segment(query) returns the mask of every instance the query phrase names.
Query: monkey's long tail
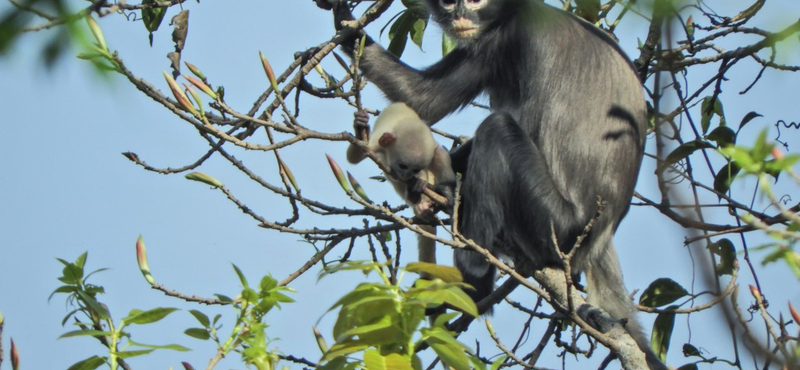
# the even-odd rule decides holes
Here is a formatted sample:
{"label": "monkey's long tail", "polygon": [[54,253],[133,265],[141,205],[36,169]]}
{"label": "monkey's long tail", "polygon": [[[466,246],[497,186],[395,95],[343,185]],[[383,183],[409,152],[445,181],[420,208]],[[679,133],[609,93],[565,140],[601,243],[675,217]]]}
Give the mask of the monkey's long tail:
{"label": "monkey's long tail", "polygon": [[[436,263],[435,241],[433,240],[418,234],[418,261],[432,263]],[[428,225],[421,225],[420,228],[436,236],[436,226]]]}
{"label": "monkey's long tail", "polygon": [[625,327],[644,353],[650,370],[665,370],[669,368],[663,364],[650,346],[650,342],[636,316],[637,311],[629,297],[624,284],[616,252],[609,238],[606,249],[597,255],[587,258],[591,263],[585,269],[587,277],[587,290],[589,303],[603,309],[614,318],[620,320],[627,319]]}

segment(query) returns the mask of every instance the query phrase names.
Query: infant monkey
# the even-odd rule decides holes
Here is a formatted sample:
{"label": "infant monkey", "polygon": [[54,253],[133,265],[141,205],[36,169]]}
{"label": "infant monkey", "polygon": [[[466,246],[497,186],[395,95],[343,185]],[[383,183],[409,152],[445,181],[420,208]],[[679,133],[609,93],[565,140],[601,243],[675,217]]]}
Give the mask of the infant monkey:
{"label": "infant monkey", "polygon": [[[365,112],[360,111],[355,114],[354,128],[358,139],[368,141],[367,147],[392,170],[386,176],[397,192],[412,208],[415,215],[423,219],[432,219],[436,209],[436,203],[422,193],[429,183],[452,204],[453,193],[456,177],[451,165],[449,153],[441,146],[436,143],[428,126],[416,113],[403,103],[392,103],[380,113],[370,135],[368,123],[369,118]],[[435,244],[432,240],[419,235],[419,261],[435,263]],[[360,162],[366,157],[366,153],[356,145],[351,144],[347,151],[348,162],[355,164]],[[421,227],[432,234],[436,232],[435,226],[426,225]]]}

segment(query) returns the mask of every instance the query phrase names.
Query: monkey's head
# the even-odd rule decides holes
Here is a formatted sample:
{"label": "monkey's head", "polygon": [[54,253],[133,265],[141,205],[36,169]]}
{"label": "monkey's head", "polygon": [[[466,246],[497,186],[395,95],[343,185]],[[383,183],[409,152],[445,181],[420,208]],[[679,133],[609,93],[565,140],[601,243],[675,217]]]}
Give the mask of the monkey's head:
{"label": "monkey's head", "polygon": [[433,159],[435,150],[437,144],[433,138],[428,126],[423,123],[420,125],[410,124],[398,124],[393,132],[389,132],[383,133],[379,140],[380,145],[384,152],[386,164],[391,167],[392,171],[397,178],[402,181],[408,181],[415,177],[423,170],[429,167]]}
{"label": "monkey's head", "polygon": [[505,3],[509,3],[516,0],[426,0],[429,11],[433,18],[442,28],[447,34],[454,38],[460,43],[468,43],[474,41],[500,18]]}

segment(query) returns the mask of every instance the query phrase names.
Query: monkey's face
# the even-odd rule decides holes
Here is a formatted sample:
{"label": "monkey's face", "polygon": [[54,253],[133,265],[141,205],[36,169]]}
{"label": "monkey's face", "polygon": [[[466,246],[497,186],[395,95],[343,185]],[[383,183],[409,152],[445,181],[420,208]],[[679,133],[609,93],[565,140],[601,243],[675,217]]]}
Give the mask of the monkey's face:
{"label": "monkey's face", "polygon": [[436,145],[433,141],[432,137],[428,136],[429,140],[407,140],[399,141],[391,148],[386,153],[387,164],[391,167],[392,171],[397,179],[404,182],[411,180],[416,177],[431,164],[433,157],[433,149]]}
{"label": "monkey's face", "polygon": [[496,17],[496,12],[502,2],[508,0],[427,0],[428,6],[435,21],[440,24],[444,31],[460,42],[472,42],[480,36]]}
{"label": "monkey's face", "polygon": [[398,179],[404,182],[406,182],[412,179],[418,175],[426,167],[424,166],[420,167],[420,165],[408,164],[401,162],[396,162],[392,167],[392,169]]}

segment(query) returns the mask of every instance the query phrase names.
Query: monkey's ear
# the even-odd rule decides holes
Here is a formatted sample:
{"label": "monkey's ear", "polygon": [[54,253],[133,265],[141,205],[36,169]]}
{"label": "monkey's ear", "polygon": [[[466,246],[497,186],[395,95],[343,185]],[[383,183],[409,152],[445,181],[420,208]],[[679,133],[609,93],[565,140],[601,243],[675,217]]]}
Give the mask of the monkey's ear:
{"label": "monkey's ear", "polygon": [[396,137],[395,133],[387,132],[382,134],[378,141],[380,146],[384,148],[388,147],[396,141]]}

